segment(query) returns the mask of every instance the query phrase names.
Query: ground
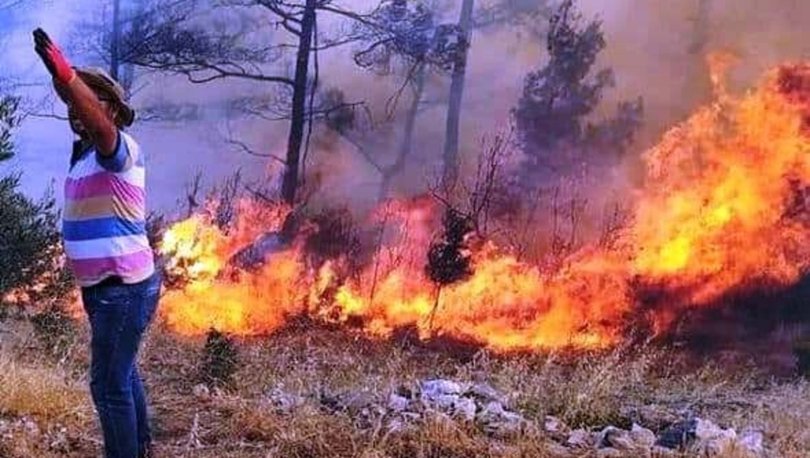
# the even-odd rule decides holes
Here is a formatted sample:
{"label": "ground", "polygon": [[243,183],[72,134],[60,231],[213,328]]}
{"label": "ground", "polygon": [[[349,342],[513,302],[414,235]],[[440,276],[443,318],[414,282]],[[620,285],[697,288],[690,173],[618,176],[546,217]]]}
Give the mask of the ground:
{"label": "ground", "polygon": [[[568,427],[599,431],[610,425],[628,429],[636,422],[658,433],[674,422],[689,415],[707,419],[725,428],[762,431],[769,456],[801,457],[810,455],[810,383],[797,377],[771,377],[762,369],[739,362],[713,363],[711,358],[697,363],[684,352],[644,343],[597,353],[568,350],[544,354],[496,355],[484,350],[443,345],[424,345],[404,336],[387,341],[371,340],[345,329],[331,329],[306,323],[295,323],[271,336],[234,340],[239,362],[230,384],[208,388],[201,384],[205,337],[181,337],[158,325],[153,326],[142,350],[141,363],[152,402],[157,457],[479,457],[609,456],[593,449],[562,447],[566,440],[546,427],[549,414]],[[0,457],[100,457],[100,435],[92,410],[86,378],[88,329],[80,320],[65,327],[63,339],[44,334],[23,316],[10,316],[0,326]],[[503,402],[526,419],[524,427],[506,434],[494,434],[474,422],[443,415],[427,416],[400,428],[385,421],[386,412],[369,412],[369,405],[385,410],[389,395],[430,379],[487,383],[507,399]],[[330,401],[349,394],[366,400],[355,410],[347,404],[337,408]],[[693,449],[682,456],[696,455]],[[638,456],[628,452],[617,456]]]}

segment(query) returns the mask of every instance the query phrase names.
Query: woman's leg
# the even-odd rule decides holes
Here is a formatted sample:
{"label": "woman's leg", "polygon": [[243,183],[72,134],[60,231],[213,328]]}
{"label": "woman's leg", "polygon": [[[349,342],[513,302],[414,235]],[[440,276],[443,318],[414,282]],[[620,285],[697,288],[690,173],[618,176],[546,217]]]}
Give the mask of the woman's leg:
{"label": "woman's leg", "polygon": [[132,369],[131,388],[136,415],[137,433],[137,437],[139,452],[139,457],[144,455],[151,441],[151,431],[149,425],[148,413],[145,394],[142,381],[137,368],[137,364],[134,364]]}
{"label": "woman's leg", "polygon": [[[135,405],[137,426],[138,434],[139,458],[148,456],[152,441],[150,424],[149,423],[149,413],[144,386],[138,370],[136,361],[133,365],[132,388],[133,398]],[[146,283],[144,290],[144,303],[142,321],[142,332],[144,332],[152,320],[158,303],[161,284],[160,277],[156,275]]]}
{"label": "woman's leg", "polygon": [[91,343],[91,393],[98,412],[104,436],[106,456],[110,458],[137,458],[138,447],[137,415],[133,390],[134,364],[143,329],[140,324],[143,304],[143,292],[134,285],[130,286],[124,285],[105,288],[98,288],[85,295],[85,304],[90,320],[92,334]]}

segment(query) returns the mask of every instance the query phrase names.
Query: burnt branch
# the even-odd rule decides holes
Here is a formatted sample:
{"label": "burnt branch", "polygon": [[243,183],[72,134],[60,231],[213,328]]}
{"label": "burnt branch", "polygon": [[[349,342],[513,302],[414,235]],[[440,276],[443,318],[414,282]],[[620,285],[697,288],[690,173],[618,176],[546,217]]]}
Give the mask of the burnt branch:
{"label": "burnt branch", "polygon": [[485,142],[478,163],[475,180],[469,196],[469,211],[471,219],[478,233],[485,233],[490,215],[490,211],[497,196],[499,189],[503,184],[501,173],[506,158],[508,145],[512,144],[512,129],[506,133],[496,135],[488,146]]}
{"label": "burnt branch", "polygon": [[543,28],[554,11],[548,0],[498,0],[480,8],[476,11],[473,21],[475,29],[487,30],[505,26],[520,27],[528,30],[532,35],[539,36],[544,32]]}
{"label": "burnt branch", "polygon": [[233,138],[229,138],[226,143],[233,145],[237,147],[243,152],[253,156],[261,157],[270,158],[284,165],[287,162],[282,158],[270,153],[260,153],[252,149],[248,145],[241,141]]}
{"label": "burnt branch", "polygon": [[199,171],[195,175],[193,182],[186,186],[187,213],[187,217],[191,217],[200,205],[198,196],[201,189],[202,173],[203,172]]}
{"label": "burnt branch", "polygon": [[254,18],[247,16],[237,17],[212,33],[209,29],[195,24],[200,11],[190,8],[164,17],[154,13],[139,22],[134,30],[126,36],[122,47],[125,51],[122,60],[140,67],[183,74],[193,83],[205,83],[224,78],[239,78],[267,82],[293,85],[292,79],[282,75],[269,74],[262,70],[265,65],[275,63],[284,56],[283,50],[276,44],[269,46],[253,46],[249,44],[265,37],[257,36]]}

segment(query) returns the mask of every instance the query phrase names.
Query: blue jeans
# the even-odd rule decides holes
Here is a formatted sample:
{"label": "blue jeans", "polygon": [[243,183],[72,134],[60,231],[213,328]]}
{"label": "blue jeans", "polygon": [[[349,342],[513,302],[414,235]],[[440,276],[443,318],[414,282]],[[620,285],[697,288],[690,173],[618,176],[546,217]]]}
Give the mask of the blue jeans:
{"label": "blue jeans", "polygon": [[91,327],[91,393],[100,421],[103,432],[106,458],[137,458],[145,456],[151,440],[144,389],[136,364],[137,353],[142,336],[151,321],[157,306],[161,283],[160,275],[156,274],[144,281],[136,284],[124,284],[107,281],[102,284],[82,289],[82,299]]}

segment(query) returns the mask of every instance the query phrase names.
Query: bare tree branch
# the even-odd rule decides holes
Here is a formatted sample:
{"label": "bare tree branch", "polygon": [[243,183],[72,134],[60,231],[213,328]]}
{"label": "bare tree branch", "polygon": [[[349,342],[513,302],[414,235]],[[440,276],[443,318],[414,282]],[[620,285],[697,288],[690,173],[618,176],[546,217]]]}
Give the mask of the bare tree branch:
{"label": "bare tree branch", "polygon": [[27,115],[35,118],[54,119],[62,121],[68,121],[69,119],[68,117],[60,115],[53,113],[41,113],[31,112],[33,113],[28,113]]}
{"label": "bare tree branch", "polygon": [[226,141],[226,143],[238,147],[241,151],[253,156],[268,158],[275,160],[282,164],[286,164],[286,161],[282,158],[271,153],[260,153],[251,148],[245,143],[241,141],[230,136]]}

